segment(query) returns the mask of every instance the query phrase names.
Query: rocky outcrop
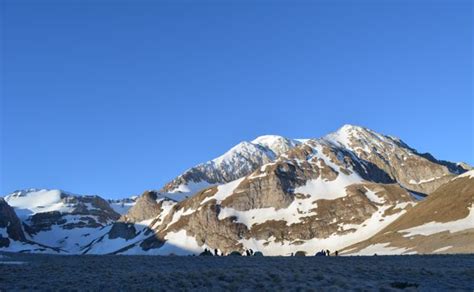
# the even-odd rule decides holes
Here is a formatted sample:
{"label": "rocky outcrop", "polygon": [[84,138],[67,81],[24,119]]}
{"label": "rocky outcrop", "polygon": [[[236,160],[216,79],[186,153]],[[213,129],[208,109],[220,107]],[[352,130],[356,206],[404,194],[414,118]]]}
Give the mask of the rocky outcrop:
{"label": "rocky outcrop", "polygon": [[[177,233],[183,230],[200,245],[218,249],[226,253],[233,251],[242,251],[247,248],[254,248],[268,253],[281,254],[274,246],[284,246],[283,250],[298,248],[312,253],[321,248],[334,248],[328,244],[330,238],[340,238],[340,244],[349,244],[357,239],[356,232],[368,229],[366,225],[386,225],[415,204],[412,194],[395,183],[383,184],[364,180],[357,170],[366,169],[366,164],[348,152],[330,144],[313,141],[292,149],[274,161],[259,168],[249,175],[235,182],[202,190],[194,196],[175,205],[155,231],[158,240],[165,242],[169,234]],[[388,177],[378,176],[376,180],[391,181]],[[313,183],[314,187],[306,187]]]}
{"label": "rocky outcrop", "polygon": [[[74,253],[174,254],[200,253],[203,248],[216,249],[223,253],[242,252],[246,249],[260,250],[266,255],[288,255],[297,251],[313,254],[322,249],[340,249],[372,237],[404,214],[413,214],[413,209],[418,209],[416,202],[427,195],[436,197],[434,190],[470,167],[439,160],[428,154],[421,154],[397,138],[380,134],[365,128],[347,125],[333,133],[318,139],[292,140],[277,136],[262,136],[250,142],[241,142],[220,157],[193,167],[163,187],[160,192],[148,191],[137,199],[106,201],[96,196],[77,196],[60,191],[30,190],[6,196],[20,209],[25,231],[33,237],[48,238],[42,232],[54,234],[53,246]],[[419,210],[405,224],[436,218],[436,209],[425,214]],[[456,216],[465,214],[444,201]],[[422,247],[428,242],[426,238],[416,237]],[[396,232],[384,234],[401,241]],[[458,239],[462,242],[469,233],[464,232]],[[415,251],[434,251],[420,248]],[[29,195],[35,198],[28,202]]]}
{"label": "rocky outcrop", "polygon": [[158,199],[158,193],[153,191],[145,191],[137,200],[134,206],[124,215],[118,220],[122,222],[135,223],[140,222],[145,220],[152,219],[160,215],[162,211],[163,204],[171,200],[164,198]]}
{"label": "rocky outcrop", "polygon": [[137,233],[136,228],[135,230],[134,224],[122,222],[115,222],[112,226],[111,230],[109,232],[109,238],[111,239],[122,238],[126,240],[129,240],[135,237]]}
{"label": "rocky outcrop", "polygon": [[[33,235],[45,231],[49,231],[55,226],[60,226],[61,228],[71,230],[77,228],[99,228],[111,223],[119,219],[120,215],[111,208],[107,201],[97,196],[72,196],[61,192],[60,201],[64,206],[68,206],[68,210],[63,212],[59,211],[53,211],[33,213],[25,222],[28,226],[29,232]],[[74,218],[74,220],[69,219]]]}
{"label": "rocky outcrop", "polygon": [[407,189],[426,194],[431,193],[440,186],[448,181],[456,175],[465,172],[467,169],[466,165],[453,163],[436,159],[428,153],[421,154],[398,138],[382,135],[371,130],[362,127],[346,125],[337,131],[324,137],[323,139],[330,142],[350,150],[360,159],[369,162],[390,176],[392,180],[397,182]]}
{"label": "rocky outcrop", "polygon": [[301,142],[278,136],[267,135],[258,138],[251,142],[241,142],[223,155],[215,159],[199,165],[195,166],[165,185],[160,191],[163,193],[186,191],[188,185],[199,184],[205,183],[210,185],[215,184],[220,184],[236,180],[249,174],[262,165],[272,161],[285,152],[300,144]]}
{"label": "rocky outcrop", "polygon": [[[26,241],[26,239],[23,231],[21,222],[14,211],[3,198],[0,198],[0,247],[8,247],[10,243],[10,240],[21,241]],[[2,229],[4,230],[2,233]]]}
{"label": "rocky outcrop", "polygon": [[344,252],[351,254],[364,254],[377,252],[383,254],[395,250],[399,253],[474,253],[474,198],[474,170],[453,179],[440,187],[425,199],[384,229],[369,239],[347,247]]}
{"label": "rocky outcrop", "polygon": [[23,228],[28,234],[32,241],[33,247],[30,246],[28,250],[49,251],[71,253],[77,253],[85,245],[94,239],[90,237],[94,232],[119,219],[120,215],[113,210],[107,201],[98,196],[81,196],[58,190],[32,189],[14,192],[4,198],[11,206],[20,210],[20,219],[22,220]]}

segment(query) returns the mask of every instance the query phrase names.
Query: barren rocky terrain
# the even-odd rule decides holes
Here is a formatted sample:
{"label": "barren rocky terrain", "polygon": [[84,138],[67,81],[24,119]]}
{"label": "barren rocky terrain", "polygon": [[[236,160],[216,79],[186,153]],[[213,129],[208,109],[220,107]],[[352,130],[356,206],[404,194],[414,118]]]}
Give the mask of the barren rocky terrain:
{"label": "barren rocky terrain", "polygon": [[232,291],[253,290],[279,290],[302,291],[323,289],[334,290],[362,289],[367,290],[382,290],[386,291],[402,289],[427,291],[438,290],[451,290],[472,291],[474,287],[474,255],[432,255],[428,256],[410,255],[405,256],[303,257],[232,257],[124,256],[64,256],[37,254],[24,254],[2,253],[0,257],[0,291],[23,290],[80,290],[109,291],[132,290],[172,290],[176,291],[195,290],[215,291],[228,290]]}

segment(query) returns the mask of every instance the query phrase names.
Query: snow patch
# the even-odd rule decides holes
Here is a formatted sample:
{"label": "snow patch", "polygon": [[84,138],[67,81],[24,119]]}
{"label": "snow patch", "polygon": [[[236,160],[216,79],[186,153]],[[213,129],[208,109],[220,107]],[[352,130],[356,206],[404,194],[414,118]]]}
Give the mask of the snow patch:
{"label": "snow patch", "polygon": [[471,171],[468,171],[462,174],[455,177],[454,179],[463,178],[470,178],[470,179],[474,178],[474,170],[469,170]]}
{"label": "snow patch", "polygon": [[[348,246],[367,239],[380,231],[406,212],[405,210],[384,217],[383,215],[386,210],[392,207],[392,205],[388,206],[382,206],[369,218],[360,224],[340,224],[340,231],[352,230],[344,234],[333,234],[326,238],[316,238],[301,241],[301,244],[295,244],[291,241],[276,242],[274,237],[264,240],[257,240],[252,238],[239,240],[247,248],[262,251],[265,255],[278,256],[278,255],[287,256],[298,250],[304,251],[310,254],[314,254],[322,249],[328,249],[332,251],[341,249]],[[403,209],[412,203],[398,203],[394,209]]]}
{"label": "snow patch", "polygon": [[421,235],[426,236],[446,231],[453,233],[468,229],[474,228],[474,208],[472,205],[469,209],[469,215],[462,219],[454,221],[442,223],[433,221],[428,223],[411,228],[399,231],[399,233],[406,233],[402,235],[405,237],[411,237],[417,235]]}
{"label": "snow patch", "polygon": [[454,246],[444,246],[446,247],[439,248],[433,251],[433,253],[440,253],[448,250],[452,248]]}
{"label": "snow patch", "polygon": [[217,188],[217,193],[212,196],[206,198],[199,204],[201,205],[213,199],[214,199],[219,203],[225,199],[233,193],[233,192],[238,186],[245,178],[245,177],[242,178],[238,179],[228,183],[221,185],[220,184]]}
{"label": "snow patch", "polygon": [[392,247],[388,247],[389,243],[382,243],[380,244],[375,244],[368,246],[365,248],[359,251],[354,253],[350,253],[350,255],[369,256],[376,254],[379,255],[393,255],[410,254],[414,254],[417,252],[409,252],[409,249],[404,248]]}
{"label": "snow patch", "polygon": [[5,201],[12,207],[16,209],[16,212],[19,218],[23,221],[31,215],[38,213],[56,211],[63,213],[72,212],[73,206],[62,202],[61,197],[61,190],[48,190],[44,189],[42,190],[37,190],[20,195],[16,193],[5,197]]}
{"label": "snow patch", "polygon": [[347,195],[346,191],[346,187],[353,184],[362,182],[362,179],[357,175],[353,174],[349,176],[344,175],[340,172],[336,179],[332,181],[328,181],[320,178],[313,180],[308,180],[305,185],[295,188],[294,192],[296,193],[309,194],[313,200],[323,199],[332,200],[343,197]]}
{"label": "snow patch", "polygon": [[382,204],[385,203],[385,199],[376,195],[377,194],[373,191],[372,191],[366,187],[365,186],[366,191],[365,194],[368,199],[373,202],[378,204]]}

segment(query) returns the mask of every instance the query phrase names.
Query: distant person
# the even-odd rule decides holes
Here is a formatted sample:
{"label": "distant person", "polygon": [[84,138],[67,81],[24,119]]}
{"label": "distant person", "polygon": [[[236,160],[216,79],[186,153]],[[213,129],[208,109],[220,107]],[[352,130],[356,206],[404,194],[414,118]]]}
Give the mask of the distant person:
{"label": "distant person", "polygon": [[338,251],[336,249],[335,254],[335,256],[338,256]]}
{"label": "distant person", "polygon": [[294,256],[293,251],[290,256]]}
{"label": "distant person", "polygon": [[325,256],[325,252],[326,251],[322,250],[318,252],[314,255],[317,256]]}
{"label": "distant person", "polygon": [[327,248],[326,252],[326,256],[330,256],[330,252]]}
{"label": "distant person", "polygon": [[218,249],[216,248],[214,252],[215,256],[216,256],[220,255],[218,253]]}

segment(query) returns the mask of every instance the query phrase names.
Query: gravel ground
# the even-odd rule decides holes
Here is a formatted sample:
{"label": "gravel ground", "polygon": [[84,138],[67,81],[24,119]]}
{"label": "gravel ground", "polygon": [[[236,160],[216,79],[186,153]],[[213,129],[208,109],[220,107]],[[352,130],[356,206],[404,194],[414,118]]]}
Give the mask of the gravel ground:
{"label": "gravel ground", "polygon": [[170,290],[177,291],[196,290],[229,291],[278,290],[306,291],[311,290],[345,290],[351,289],[374,290],[459,290],[474,291],[474,255],[430,256],[383,256],[361,257],[171,257],[149,256],[62,256],[4,253],[0,258],[0,291],[21,290],[83,290],[108,291],[131,290]]}

